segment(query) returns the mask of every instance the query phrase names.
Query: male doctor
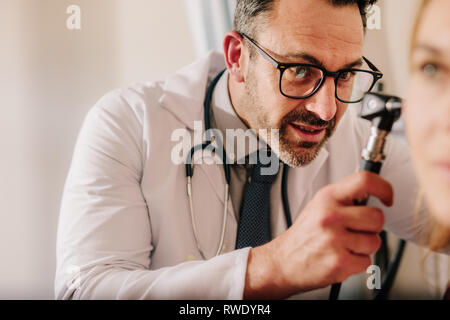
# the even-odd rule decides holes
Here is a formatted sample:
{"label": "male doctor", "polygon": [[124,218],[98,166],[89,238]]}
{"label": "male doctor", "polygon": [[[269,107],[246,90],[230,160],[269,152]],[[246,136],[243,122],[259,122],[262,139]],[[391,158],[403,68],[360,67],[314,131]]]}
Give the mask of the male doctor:
{"label": "male doctor", "polygon": [[[414,239],[416,229],[423,227],[420,218],[415,224],[413,211],[415,183],[407,151],[404,145],[392,139],[388,140],[381,176],[358,172],[360,155],[369,133],[369,123],[359,119],[351,107],[354,76],[369,77],[371,85],[375,82],[376,68],[362,57],[366,8],[372,0],[237,0],[235,30],[227,33],[224,40],[224,56],[213,53],[159,82],[135,85],[106,94],[88,113],[79,135],[63,195],[57,243],[56,297],[62,299],[209,299],[286,298],[296,295],[306,298],[327,298],[331,284],[346,280],[349,276],[363,272],[371,265],[371,256],[380,246],[379,233],[383,228],[404,239]],[[279,146],[277,156],[283,163],[271,182],[258,193],[249,195],[256,165],[232,164],[230,187],[223,244],[216,255],[221,236],[224,206],[224,177],[222,165],[204,163],[195,167],[192,185],[195,225],[192,224],[186,186],[185,165],[173,162],[174,132],[182,128],[193,133],[194,122],[203,120],[205,94],[212,80],[225,68],[213,90],[210,109],[211,125],[225,134],[226,129],[279,129]],[[288,228],[282,203],[281,188],[282,173],[289,165],[287,191],[293,226]],[[354,199],[371,198],[368,206],[354,206]],[[248,239],[265,233],[270,232],[255,243]],[[253,201],[268,191],[263,200]]]}

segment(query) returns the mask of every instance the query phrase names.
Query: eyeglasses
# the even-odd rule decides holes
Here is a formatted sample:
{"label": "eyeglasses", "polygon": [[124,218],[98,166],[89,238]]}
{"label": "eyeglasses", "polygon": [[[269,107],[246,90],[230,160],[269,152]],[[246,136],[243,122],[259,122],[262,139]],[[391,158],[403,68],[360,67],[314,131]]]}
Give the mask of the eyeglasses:
{"label": "eyeglasses", "polygon": [[294,99],[305,99],[310,97],[316,93],[324,83],[326,77],[333,77],[335,80],[335,97],[340,101],[344,103],[356,103],[361,102],[366,92],[371,91],[377,81],[384,76],[368,59],[362,57],[372,71],[352,68],[344,69],[335,72],[331,72],[320,66],[311,64],[295,63],[282,63],[276,60],[265,51],[253,40],[244,34],[240,33],[241,36],[249,41],[257,50],[261,55],[280,71],[279,89],[283,96]]}

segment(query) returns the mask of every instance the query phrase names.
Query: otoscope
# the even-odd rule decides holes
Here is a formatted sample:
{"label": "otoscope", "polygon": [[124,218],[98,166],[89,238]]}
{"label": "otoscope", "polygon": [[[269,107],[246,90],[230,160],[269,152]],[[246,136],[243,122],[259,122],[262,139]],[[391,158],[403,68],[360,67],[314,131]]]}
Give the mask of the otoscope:
{"label": "otoscope", "polygon": [[[402,100],[398,97],[374,93],[366,93],[362,101],[361,118],[371,121],[371,125],[370,136],[366,145],[361,154],[360,170],[373,172],[379,175],[383,161],[385,159],[384,148],[387,137],[391,131],[394,124],[400,117],[401,114]],[[404,240],[401,240],[394,256],[392,263],[388,263],[389,256],[386,233],[383,231],[379,234],[382,242],[380,249],[376,254],[375,260],[377,265],[382,264],[386,271],[386,275],[383,279],[381,289],[375,292],[375,300],[382,299],[386,299],[395,277],[404,248],[405,244]],[[329,300],[338,300],[341,283],[332,284]],[[367,204],[368,198],[361,200],[355,200],[354,204],[363,206]]]}

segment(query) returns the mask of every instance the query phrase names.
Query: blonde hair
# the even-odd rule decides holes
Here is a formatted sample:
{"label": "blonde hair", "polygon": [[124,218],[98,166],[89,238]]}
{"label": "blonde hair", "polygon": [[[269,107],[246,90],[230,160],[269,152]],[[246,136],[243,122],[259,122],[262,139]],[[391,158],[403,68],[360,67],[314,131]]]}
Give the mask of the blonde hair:
{"label": "blonde hair", "polygon": [[[423,239],[431,251],[439,251],[446,248],[450,246],[450,229],[440,224],[429,214],[429,226],[425,229],[431,231],[427,233],[426,239]],[[412,34],[411,41],[410,53],[411,55],[418,35],[418,32],[423,15],[426,8],[432,0],[422,0],[419,7]],[[424,200],[424,194],[422,189],[418,196],[418,204],[416,207],[416,216],[419,214],[420,206],[421,208]]]}

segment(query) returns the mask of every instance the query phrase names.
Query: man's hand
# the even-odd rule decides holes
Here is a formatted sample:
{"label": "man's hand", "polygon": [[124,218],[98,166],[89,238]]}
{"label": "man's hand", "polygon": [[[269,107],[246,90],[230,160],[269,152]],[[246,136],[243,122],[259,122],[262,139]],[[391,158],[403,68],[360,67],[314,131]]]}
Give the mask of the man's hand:
{"label": "man's hand", "polygon": [[365,271],[371,263],[370,255],[378,250],[381,243],[378,233],[383,230],[384,220],[383,212],[377,208],[365,206],[354,206],[354,200],[364,199],[370,195],[378,198],[387,206],[391,206],[393,202],[393,191],[391,185],[378,175],[368,172],[358,172],[334,184],[325,187],[318,191],[290,228],[267,244],[251,249],[247,266],[246,280],[244,294],[244,299],[268,299],[286,298],[294,294],[324,287],[345,280],[351,275]]}

